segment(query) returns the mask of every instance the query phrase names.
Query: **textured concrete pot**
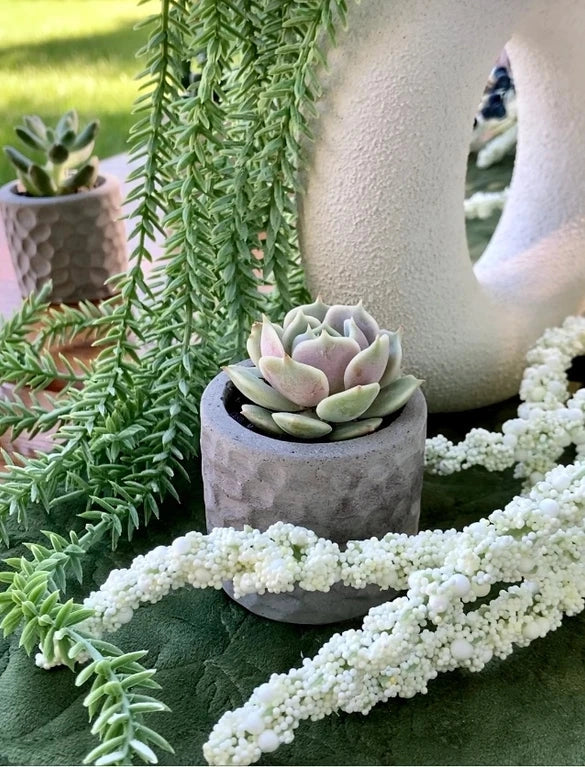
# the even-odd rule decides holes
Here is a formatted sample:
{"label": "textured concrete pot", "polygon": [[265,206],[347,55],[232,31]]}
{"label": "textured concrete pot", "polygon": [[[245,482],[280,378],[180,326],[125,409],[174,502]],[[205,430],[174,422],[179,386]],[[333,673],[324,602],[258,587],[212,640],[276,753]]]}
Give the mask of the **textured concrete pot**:
{"label": "textured concrete pot", "polygon": [[[342,545],[351,539],[381,537],[389,531],[415,534],[418,529],[423,469],[423,456],[426,431],[426,402],[418,390],[403,409],[383,428],[373,434],[342,442],[296,442],[277,439],[256,433],[231,416],[238,411],[236,390],[223,373],[215,377],[206,389],[201,400],[201,449],[207,528],[231,526],[239,530],[246,524],[263,531],[278,521],[300,525]],[[294,623],[325,624],[364,615],[371,607],[393,598],[394,593],[371,586],[357,590],[337,585],[329,592],[307,592],[297,588],[289,594],[248,595],[235,601],[262,617]],[[231,583],[224,587],[232,597]]]}
{"label": "textured concrete pot", "polygon": [[[328,70],[320,76],[324,90],[313,129],[315,140],[309,147],[300,214],[300,241],[310,290],[328,300],[349,304],[359,295],[384,328],[402,324],[409,330],[404,367],[426,381],[423,388],[431,411],[457,411],[489,404],[517,393],[527,351],[546,328],[560,323],[569,314],[578,314],[585,306],[585,134],[582,128],[585,97],[585,3],[580,0],[491,0],[372,0],[348,4],[347,25],[328,54]],[[486,251],[473,268],[469,258],[462,207],[472,121],[488,74],[505,44],[517,88],[519,135],[514,173],[503,216]]]}
{"label": "textured concrete pot", "polygon": [[52,279],[53,289],[50,298],[52,302],[75,302],[85,299],[101,299],[113,294],[112,288],[104,284],[107,279],[127,268],[125,227],[121,219],[121,191],[118,179],[113,176],[101,175],[97,186],[89,191],[58,197],[35,197],[18,194],[14,182],[0,188],[0,211],[6,232],[6,236],[18,283],[23,297],[40,289],[47,280]]}

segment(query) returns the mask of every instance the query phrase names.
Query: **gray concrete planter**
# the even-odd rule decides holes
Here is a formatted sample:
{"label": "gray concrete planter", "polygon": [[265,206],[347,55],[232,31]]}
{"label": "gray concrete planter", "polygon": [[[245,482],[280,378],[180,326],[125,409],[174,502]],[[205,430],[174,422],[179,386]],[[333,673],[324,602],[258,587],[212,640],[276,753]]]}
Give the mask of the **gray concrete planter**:
{"label": "gray concrete planter", "polygon": [[[426,432],[426,403],[421,391],[416,391],[409,402],[388,424],[373,434],[341,442],[301,442],[276,439],[255,432],[235,419],[230,413],[237,413],[236,399],[240,395],[222,372],[206,388],[201,401],[201,449],[207,528],[231,526],[239,530],[246,524],[263,531],[279,520],[310,528],[319,535],[343,545],[349,540],[383,536],[390,531],[416,534],[418,527],[423,471],[423,457]],[[307,592],[298,588],[287,594],[248,595],[235,601],[260,616],[293,623],[324,624],[362,616],[373,606],[392,598],[395,593],[372,586],[357,590],[337,585],[329,592]],[[225,584],[225,589],[232,597],[231,584]]]}
{"label": "gray concrete planter", "polygon": [[53,197],[33,197],[16,193],[16,184],[12,182],[0,188],[0,214],[4,224],[8,245],[22,297],[39,290],[50,278],[54,284],[50,301],[71,303],[86,299],[91,300],[104,298],[113,294],[112,287],[104,284],[106,279],[127,269],[125,226],[121,220],[121,191],[118,179],[109,175],[101,175],[97,186],[91,190],[70,195]]}

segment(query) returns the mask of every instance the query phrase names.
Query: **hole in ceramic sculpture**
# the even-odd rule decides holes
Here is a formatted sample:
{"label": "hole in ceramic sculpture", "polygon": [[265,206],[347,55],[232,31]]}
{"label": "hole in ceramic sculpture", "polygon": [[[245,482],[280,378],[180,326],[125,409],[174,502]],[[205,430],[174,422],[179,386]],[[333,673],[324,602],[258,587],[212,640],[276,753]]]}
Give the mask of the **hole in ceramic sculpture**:
{"label": "hole in ceramic sculpture", "polygon": [[468,162],[465,195],[465,211],[468,246],[472,263],[479,259],[489,242],[504,208],[507,190],[513,173],[517,131],[517,117],[516,94],[511,65],[504,49],[489,75],[475,118]]}

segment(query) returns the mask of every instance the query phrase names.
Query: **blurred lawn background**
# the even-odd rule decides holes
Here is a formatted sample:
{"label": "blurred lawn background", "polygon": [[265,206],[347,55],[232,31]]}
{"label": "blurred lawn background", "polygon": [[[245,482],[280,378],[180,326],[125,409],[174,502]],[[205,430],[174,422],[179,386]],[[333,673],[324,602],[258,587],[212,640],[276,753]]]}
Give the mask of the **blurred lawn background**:
{"label": "blurred lawn background", "polygon": [[[134,54],[146,42],[147,30],[134,31],[133,27],[142,17],[158,12],[160,0],[152,0],[138,7],[137,0],[0,0],[0,147],[10,143],[22,148],[12,129],[24,114],[38,114],[47,122],[56,122],[63,112],[74,107],[78,109],[82,122],[97,117],[102,122],[95,151],[101,159],[128,150],[127,132],[134,121],[131,110],[139,85],[134,76],[144,67]],[[509,183],[513,167],[513,156],[487,170],[476,169],[474,157],[469,164],[466,188],[466,197],[479,190],[490,191],[501,189]],[[472,261],[477,260],[486,246],[497,223],[499,212],[484,221],[477,220],[468,225],[468,237]],[[13,171],[0,151],[0,185],[14,178]]]}
{"label": "blurred lawn background", "polygon": [[[135,76],[142,68],[142,61],[135,58],[135,53],[146,41],[147,30],[134,31],[133,27],[140,19],[157,11],[159,3],[155,0],[137,7],[137,0],[0,0],[0,147],[9,144],[22,148],[12,129],[24,114],[37,114],[49,122],[55,122],[62,113],[72,108],[77,108],[82,122],[97,117],[102,122],[96,146],[98,157],[103,158],[126,150],[128,131],[134,119],[130,112],[138,87]],[[0,159],[0,185],[11,180],[14,175],[2,151]]]}

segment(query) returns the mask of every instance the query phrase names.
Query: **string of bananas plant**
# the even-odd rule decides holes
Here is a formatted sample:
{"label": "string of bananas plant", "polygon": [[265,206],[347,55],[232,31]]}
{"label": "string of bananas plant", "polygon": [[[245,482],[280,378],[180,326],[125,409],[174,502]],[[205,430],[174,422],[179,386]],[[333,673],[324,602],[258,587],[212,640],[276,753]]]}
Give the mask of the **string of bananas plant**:
{"label": "string of bananas plant", "polygon": [[[46,531],[46,545],[28,544],[29,555],[6,560],[0,579],[7,587],[0,595],[4,635],[20,631],[20,645],[30,654],[38,644],[47,662],[90,662],[78,672],[76,684],[90,686],[85,702],[100,744],[86,757],[87,764],[127,764],[136,756],[147,762],[156,762],[155,749],[172,747],[143,721],[147,714],[168,709],[152,695],[154,670],[142,666],[143,651],[124,653],[114,645],[85,635],[80,627],[89,612],[66,597],[72,577],[82,582],[85,556],[106,535],[113,546],[165,511],[160,503],[167,495],[177,496],[174,478],[186,474],[184,463],[197,453],[199,395],[220,366],[242,354],[247,330],[262,311],[279,315],[306,298],[295,227],[297,180],[319,89],[318,69],[325,64],[322,46],[345,20],[346,0],[158,0],[157,12],[140,23],[149,27],[149,41],[139,54],[146,61],[131,139],[137,185],[129,198],[137,203],[134,234],[138,240],[128,272],[118,279],[118,296],[96,307],[88,304],[51,312],[44,293],[29,298],[15,316],[0,327],[0,381],[38,389],[57,379],[63,387],[57,396],[0,400],[0,434],[56,430],[54,451],[32,458],[3,456],[10,467],[0,486],[0,531],[6,546],[9,542],[8,517],[25,526],[30,505],[41,505],[50,519],[53,508],[67,499],[83,499],[85,508],[68,533]],[[57,369],[47,347],[79,334],[96,335],[103,349],[89,370]],[[141,269],[157,231],[166,237],[166,251],[147,285]],[[185,94],[181,81],[184,59],[206,52],[200,81]]]}

